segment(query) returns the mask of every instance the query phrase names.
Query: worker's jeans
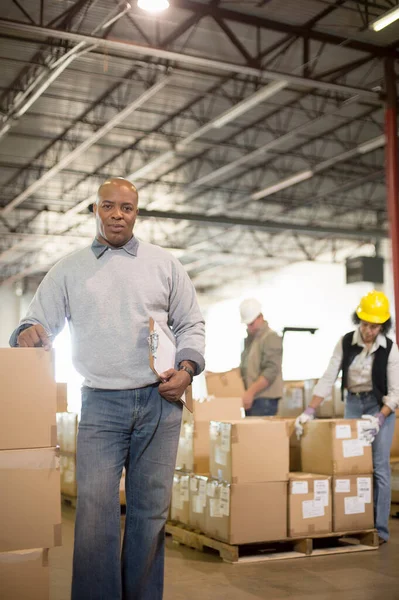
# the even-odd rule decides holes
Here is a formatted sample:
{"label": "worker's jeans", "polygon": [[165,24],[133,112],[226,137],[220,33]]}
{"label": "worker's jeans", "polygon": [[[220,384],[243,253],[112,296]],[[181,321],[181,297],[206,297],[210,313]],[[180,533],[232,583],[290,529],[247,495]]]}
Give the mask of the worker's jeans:
{"label": "worker's jeans", "polygon": [[274,416],[277,414],[279,398],[275,399],[265,398],[256,398],[253,403],[250,409],[247,409],[245,412],[246,416],[256,417],[269,416]]}
{"label": "worker's jeans", "polygon": [[[182,403],[171,403],[161,397],[155,385],[140,389],[121,391],[98,390],[86,388],[82,389],[82,409],[77,442],[77,474],[78,494],[76,515],[72,589],[72,600],[161,600],[163,595],[164,559],[164,527],[168,512],[182,415]],[[120,557],[120,515],[119,484],[123,466],[126,467],[126,519],[122,553]]]}
{"label": "worker's jeans", "polygon": [[[387,541],[389,537],[389,529],[388,525],[390,513],[391,489],[390,451],[395,427],[395,413],[393,412],[388,416],[373,443],[372,448],[374,472],[374,505],[375,525],[379,536],[383,539]],[[359,397],[348,392],[345,408],[345,418],[354,418],[359,419],[365,414],[374,415],[380,412],[381,408],[375,396],[371,393],[365,396]]]}

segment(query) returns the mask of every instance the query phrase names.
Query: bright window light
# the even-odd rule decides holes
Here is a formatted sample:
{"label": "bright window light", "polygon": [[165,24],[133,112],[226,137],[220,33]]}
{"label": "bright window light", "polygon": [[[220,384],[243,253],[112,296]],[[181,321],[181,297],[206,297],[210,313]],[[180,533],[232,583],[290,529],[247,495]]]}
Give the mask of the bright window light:
{"label": "bright window light", "polygon": [[398,6],[387,12],[377,19],[370,24],[370,28],[377,32],[380,31],[394,22],[399,19],[399,6]]}
{"label": "bright window light", "polygon": [[161,12],[167,9],[170,5],[169,0],[138,0],[138,7],[148,12],[152,13],[156,13]]}

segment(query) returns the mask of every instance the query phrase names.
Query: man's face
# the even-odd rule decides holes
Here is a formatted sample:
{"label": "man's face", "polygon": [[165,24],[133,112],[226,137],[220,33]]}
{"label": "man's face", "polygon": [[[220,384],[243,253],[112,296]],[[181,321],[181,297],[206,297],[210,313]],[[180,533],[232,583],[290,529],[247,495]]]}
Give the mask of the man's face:
{"label": "man's face", "polygon": [[259,315],[254,321],[248,324],[247,325],[247,331],[250,336],[255,335],[257,332],[261,327],[263,323],[263,316]]}
{"label": "man's face", "polygon": [[122,183],[111,182],[101,188],[98,204],[95,204],[93,208],[96,219],[97,233],[97,237],[101,242],[114,247],[120,247],[126,244],[131,238],[133,234],[133,229],[138,212],[138,197],[136,192],[126,184]]}

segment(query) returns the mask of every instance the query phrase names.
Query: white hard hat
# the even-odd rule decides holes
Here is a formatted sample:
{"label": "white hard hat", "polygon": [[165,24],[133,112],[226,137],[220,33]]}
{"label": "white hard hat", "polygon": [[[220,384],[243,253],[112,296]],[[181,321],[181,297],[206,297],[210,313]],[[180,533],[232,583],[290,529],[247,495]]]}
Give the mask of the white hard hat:
{"label": "white hard hat", "polygon": [[247,299],[241,302],[240,307],[240,312],[242,324],[243,323],[247,325],[253,322],[262,312],[262,307],[259,301],[253,298],[251,299]]}

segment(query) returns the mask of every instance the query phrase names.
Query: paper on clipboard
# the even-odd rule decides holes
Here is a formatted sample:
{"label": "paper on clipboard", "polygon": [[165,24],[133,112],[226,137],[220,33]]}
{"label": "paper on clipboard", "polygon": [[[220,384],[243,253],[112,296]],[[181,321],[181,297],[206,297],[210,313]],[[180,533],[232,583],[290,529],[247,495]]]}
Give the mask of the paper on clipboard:
{"label": "paper on clipboard", "polygon": [[[174,343],[167,335],[156,321],[150,316],[149,323],[149,336],[148,340],[149,344],[149,357],[150,367],[158,377],[164,372],[171,368],[175,368],[176,351],[176,347]],[[191,412],[193,412],[192,402],[186,401],[186,395],[183,394],[181,401],[187,408]]]}

